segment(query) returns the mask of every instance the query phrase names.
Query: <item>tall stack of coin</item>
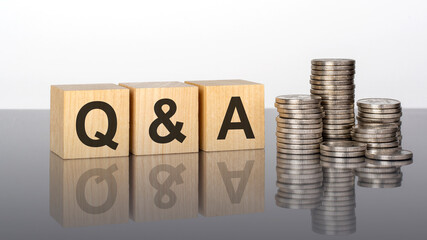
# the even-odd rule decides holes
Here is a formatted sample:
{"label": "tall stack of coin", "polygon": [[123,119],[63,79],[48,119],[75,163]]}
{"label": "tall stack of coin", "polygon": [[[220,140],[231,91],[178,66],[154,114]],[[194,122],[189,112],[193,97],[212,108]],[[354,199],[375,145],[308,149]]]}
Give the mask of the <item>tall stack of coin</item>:
{"label": "tall stack of coin", "polygon": [[309,95],[283,95],[277,97],[275,105],[279,114],[277,121],[277,181],[278,191],[276,195],[276,204],[281,207],[300,209],[310,209],[320,205],[322,190],[322,170],[320,166],[320,144],[322,141],[322,123],[323,111],[320,102],[320,97]]}
{"label": "tall stack of coin", "polygon": [[320,145],[321,161],[321,165],[324,167],[328,167],[337,169],[354,169],[362,167],[366,165],[365,160],[365,152],[367,147],[366,144],[353,141],[344,141],[330,141],[324,142]]}
{"label": "tall stack of coin", "polygon": [[[358,185],[363,187],[376,188],[388,188],[401,186],[402,174],[400,167],[412,163],[412,154],[401,149],[401,142],[402,138],[400,130],[402,113],[400,101],[394,99],[378,98],[368,98],[357,101],[358,109],[358,117],[357,115],[358,125],[352,129],[352,136],[353,140],[367,144],[368,150],[366,153],[366,160],[368,164],[365,167],[356,169],[356,174],[358,177]],[[393,159],[401,159],[399,160],[391,160]]]}
{"label": "tall stack of coin", "polygon": [[349,59],[313,59],[311,62],[311,94],[322,97],[322,105],[325,112],[325,116],[323,120],[323,136],[325,140],[330,139],[351,139],[350,131],[354,125],[354,107],[355,87],[354,83],[355,65],[355,60]]}
{"label": "tall stack of coin", "polygon": [[321,206],[311,210],[312,222],[312,230],[317,233],[327,235],[348,235],[354,233],[356,230],[355,198],[354,177],[352,170],[348,169],[327,168],[323,167],[323,194]]}

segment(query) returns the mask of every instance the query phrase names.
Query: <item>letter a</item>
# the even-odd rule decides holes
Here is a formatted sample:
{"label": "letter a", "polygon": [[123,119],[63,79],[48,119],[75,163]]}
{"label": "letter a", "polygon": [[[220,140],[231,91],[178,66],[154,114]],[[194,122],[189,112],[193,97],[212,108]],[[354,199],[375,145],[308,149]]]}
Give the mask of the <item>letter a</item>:
{"label": "letter a", "polygon": [[[245,133],[245,135],[247,139],[251,139],[255,138],[250,124],[246,113],[242,102],[240,97],[232,97],[230,101],[229,105],[224,118],[219,134],[217,138],[218,140],[223,139],[225,139],[229,129],[230,130],[243,129]],[[231,122],[233,115],[235,109],[236,109],[240,119],[240,122]]]}

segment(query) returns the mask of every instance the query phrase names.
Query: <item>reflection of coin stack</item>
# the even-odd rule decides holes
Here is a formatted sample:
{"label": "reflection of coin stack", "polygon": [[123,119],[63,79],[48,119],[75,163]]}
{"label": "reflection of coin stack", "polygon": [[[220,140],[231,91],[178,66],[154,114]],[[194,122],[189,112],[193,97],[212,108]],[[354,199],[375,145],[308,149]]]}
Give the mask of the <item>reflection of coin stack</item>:
{"label": "reflection of coin stack", "polygon": [[279,113],[277,119],[277,181],[278,191],[276,197],[276,204],[281,207],[300,209],[311,209],[319,205],[322,192],[322,170],[319,164],[319,147],[322,140],[322,122],[323,112],[320,103],[320,97],[308,95],[284,95],[276,98],[276,106]]}
{"label": "reflection of coin stack", "polygon": [[401,186],[402,174],[399,167],[412,163],[412,155],[409,151],[401,150],[401,142],[402,138],[400,129],[401,123],[400,119],[402,114],[400,102],[398,100],[381,98],[368,98],[357,101],[358,109],[358,117],[357,115],[358,125],[352,129],[352,136],[353,140],[367,144],[368,150],[366,154],[368,164],[365,167],[356,169],[356,174],[359,178],[358,183],[359,186],[374,188],[380,188],[397,187]]}
{"label": "reflection of coin stack", "polygon": [[354,83],[355,65],[355,61],[350,59],[315,59],[311,61],[312,65],[311,78],[311,93],[322,98],[322,105],[325,112],[325,116],[323,120],[323,136],[325,140],[330,139],[351,139],[350,131],[354,124],[354,92],[355,87]]}
{"label": "reflection of coin stack", "polygon": [[355,199],[354,182],[354,176],[352,170],[348,169],[323,168],[323,196],[321,206],[311,210],[312,222],[312,230],[317,233],[328,235],[346,235],[354,233],[356,230]]}
{"label": "reflection of coin stack", "polygon": [[364,155],[365,157],[366,144],[360,143],[353,141],[327,141],[329,142],[324,142],[320,145],[321,157],[321,165],[324,167],[329,167],[341,169],[354,169],[362,167],[366,165]]}

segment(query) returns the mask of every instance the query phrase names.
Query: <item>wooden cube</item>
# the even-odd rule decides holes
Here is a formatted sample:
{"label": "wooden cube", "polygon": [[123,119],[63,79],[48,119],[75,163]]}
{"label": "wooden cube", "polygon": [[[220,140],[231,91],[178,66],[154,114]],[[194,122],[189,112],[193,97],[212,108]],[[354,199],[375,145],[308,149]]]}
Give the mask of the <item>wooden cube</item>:
{"label": "wooden cube", "polygon": [[175,153],[198,152],[198,90],[194,86],[179,82],[147,82],[143,83],[121,83],[120,85],[130,89],[131,96],[130,151],[135,155],[146,155]]}
{"label": "wooden cube", "polygon": [[199,118],[200,124],[199,128],[200,136],[200,148],[205,151],[219,151],[249,149],[257,149],[264,148],[264,85],[242,80],[220,80],[218,81],[191,81],[185,82],[199,87]]}
{"label": "wooden cube", "polygon": [[125,156],[129,156],[129,90],[114,84],[89,84],[87,85],[57,85],[51,86],[50,134],[50,149],[64,159],[102,157]]}
{"label": "wooden cube", "polygon": [[74,227],[109,224],[127,223],[129,218],[129,157],[116,157],[66,160],[51,152],[50,157],[50,215],[59,223],[64,227]]}
{"label": "wooden cube", "polygon": [[131,155],[131,192],[130,207],[131,217],[135,222],[140,222],[187,218],[194,218],[198,216],[198,153],[184,153],[180,154],[173,154],[159,155],[141,156]]}
{"label": "wooden cube", "polygon": [[260,212],[264,212],[264,174],[265,154],[263,149],[257,150],[223,151],[221,152],[206,152],[202,151],[200,154],[199,193],[199,212],[205,216],[217,216],[243,214]]}

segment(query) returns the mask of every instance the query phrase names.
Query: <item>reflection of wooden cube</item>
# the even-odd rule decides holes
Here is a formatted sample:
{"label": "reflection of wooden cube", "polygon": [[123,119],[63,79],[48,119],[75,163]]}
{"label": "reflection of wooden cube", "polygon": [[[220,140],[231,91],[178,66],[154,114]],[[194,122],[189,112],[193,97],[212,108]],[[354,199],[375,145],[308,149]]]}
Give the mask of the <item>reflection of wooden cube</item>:
{"label": "reflection of wooden cube", "polygon": [[200,148],[205,151],[216,151],[264,148],[264,85],[242,80],[221,80],[219,81],[190,81],[186,83],[199,86],[200,126]]}
{"label": "reflection of wooden cube", "polygon": [[186,84],[178,82],[146,82],[144,83],[123,83],[119,85],[129,88],[131,93],[131,115],[130,134],[131,152],[136,155],[144,155],[174,153],[194,152],[198,152],[198,92],[196,87]]}
{"label": "reflection of wooden cube", "polygon": [[128,222],[129,214],[129,157],[100,158],[69,160],[64,160],[51,151],[50,158],[50,213],[53,218],[64,227],[74,227],[96,225],[124,223]]}
{"label": "reflection of wooden cube", "polygon": [[131,155],[131,175],[130,179],[131,185],[131,201],[130,210],[132,219],[137,222],[187,218],[195,218],[198,214],[198,153],[185,153],[181,154],[154,155],[146,156],[139,156]]}
{"label": "reflection of wooden cube", "polygon": [[263,148],[262,150],[247,150],[235,151],[213,152],[201,152],[199,180],[199,212],[205,216],[216,216],[255,213],[264,211],[264,170],[265,156]]}
{"label": "reflection of wooden cube", "polygon": [[51,86],[50,135],[50,149],[63,159],[101,157],[124,156],[129,156],[129,90],[114,84],[90,84],[88,85],[61,85]]}

